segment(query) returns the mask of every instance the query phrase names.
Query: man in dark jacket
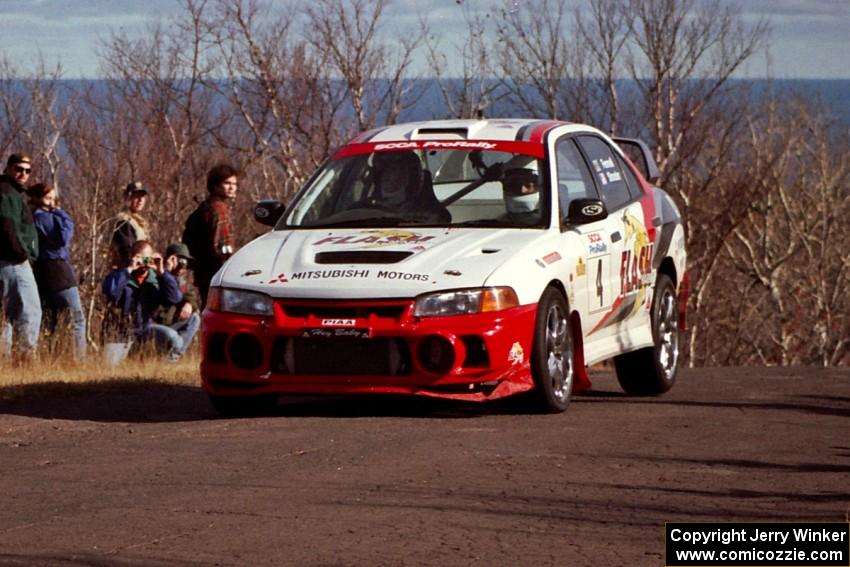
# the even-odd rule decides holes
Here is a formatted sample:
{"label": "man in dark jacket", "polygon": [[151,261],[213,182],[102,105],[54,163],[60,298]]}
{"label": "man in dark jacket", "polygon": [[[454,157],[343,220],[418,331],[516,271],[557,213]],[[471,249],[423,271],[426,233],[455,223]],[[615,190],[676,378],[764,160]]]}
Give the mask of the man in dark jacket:
{"label": "man in dark jacket", "polygon": [[13,343],[17,344],[17,350],[22,358],[29,358],[37,347],[42,315],[41,304],[31,265],[38,256],[38,238],[30,209],[22,194],[32,169],[32,160],[28,155],[12,154],[0,179],[0,300],[0,319],[3,323],[2,336],[2,352],[11,352]]}
{"label": "man in dark jacket", "polygon": [[194,257],[194,281],[201,295],[202,307],[205,306],[211,279],[235,250],[235,244],[231,219],[231,203],[235,200],[238,188],[237,171],[227,164],[219,164],[208,172],[207,182],[208,198],[200,204],[187,220],[182,240],[188,247],[190,252]]}
{"label": "man in dark jacket", "polygon": [[183,298],[176,279],[166,268],[162,257],[155,252],[148,241],[141,240],[132,244],[131,257],[127,266],[115,269],[107,275],[102,285],[102,290],[109,302],[109,309],[104,325],[107,342],[134,342],[136,347],[155,338],[153,327],[154,318],[161,308],[179,303]]}

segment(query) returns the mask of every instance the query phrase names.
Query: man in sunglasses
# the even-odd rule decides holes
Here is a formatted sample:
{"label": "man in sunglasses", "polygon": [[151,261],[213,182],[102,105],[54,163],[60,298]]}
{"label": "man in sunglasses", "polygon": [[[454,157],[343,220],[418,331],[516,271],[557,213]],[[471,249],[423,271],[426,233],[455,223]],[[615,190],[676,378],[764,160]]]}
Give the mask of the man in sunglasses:
{"label": "man in sunglasses", "polygon": [[0,321],[3,325],[0,343],[3,353],[10,353],[14,342],[18,345],[15,354],[21,361],[30,358],[36,349],[42,316],[41,304],[31,264],[36,260],[38,253],[38,237],[30,209],[23,196],[32,170],[32,160],[28,155],[15,153],[10,156],[3,174],[0,178],[0,301]]}

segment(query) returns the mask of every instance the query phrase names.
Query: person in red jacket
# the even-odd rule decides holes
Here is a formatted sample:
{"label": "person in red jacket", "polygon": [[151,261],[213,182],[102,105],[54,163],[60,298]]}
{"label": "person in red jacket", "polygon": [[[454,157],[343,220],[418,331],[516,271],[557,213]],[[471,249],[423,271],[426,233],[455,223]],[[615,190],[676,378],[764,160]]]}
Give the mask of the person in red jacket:
{"label": "person in red jacket", "polygon": [[228,164],[218,164],[210,170],[207,177],[207,190],[209,195],[193,212],[187,220],[182,239],[194,258],[194,282],[200,293],[203,307],[206,303],[209,286],[212,278],[234,251],[236,247],[233,235],[233,228],[231,218],[231,206],[236,197],[238,188],[238,171]]}

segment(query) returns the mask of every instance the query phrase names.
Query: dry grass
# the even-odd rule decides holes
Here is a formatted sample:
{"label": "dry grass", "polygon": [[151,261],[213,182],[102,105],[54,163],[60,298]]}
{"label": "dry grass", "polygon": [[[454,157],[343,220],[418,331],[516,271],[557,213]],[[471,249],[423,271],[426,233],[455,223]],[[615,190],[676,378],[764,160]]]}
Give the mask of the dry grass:
{"label": "dry grass", "polygon": [[26,364],[14,366],[8,357],[0,357],[0,389],[13,389],[17,387],[39,384],[89,384],[147,382],[164,383],[188,386],[200,386],[200,380],[198,371],[199,355],[197,349],[193,349],[176,363],[170,363],[157,356],[132,357],[113,367],[105,364],[100,353],[92,352],[85,361],[77,362],[70,356],[49,357],[44,355]]}

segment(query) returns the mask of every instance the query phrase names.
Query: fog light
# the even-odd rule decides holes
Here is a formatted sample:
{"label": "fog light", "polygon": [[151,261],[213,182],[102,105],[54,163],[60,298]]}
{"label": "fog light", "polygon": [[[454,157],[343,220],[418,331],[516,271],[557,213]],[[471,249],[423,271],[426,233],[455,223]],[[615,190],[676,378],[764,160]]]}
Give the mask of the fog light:
{"label": "fog light", "polygon": [[230,342],[228,353],[230,360],[234,365],[243,370],[255,370],[260,367],[263,361],[263,349],[258,339],[249,334],[243,333],[235,335]]}
{"label": "fog light", "polygon": [[451,370],[454,365],[456,356],[454,346],[447,338],[437,335],[430,335],[422,340],[419,344],[417,350],[417,357],[422,367],[427,371],[436,374],[444,374]]}

